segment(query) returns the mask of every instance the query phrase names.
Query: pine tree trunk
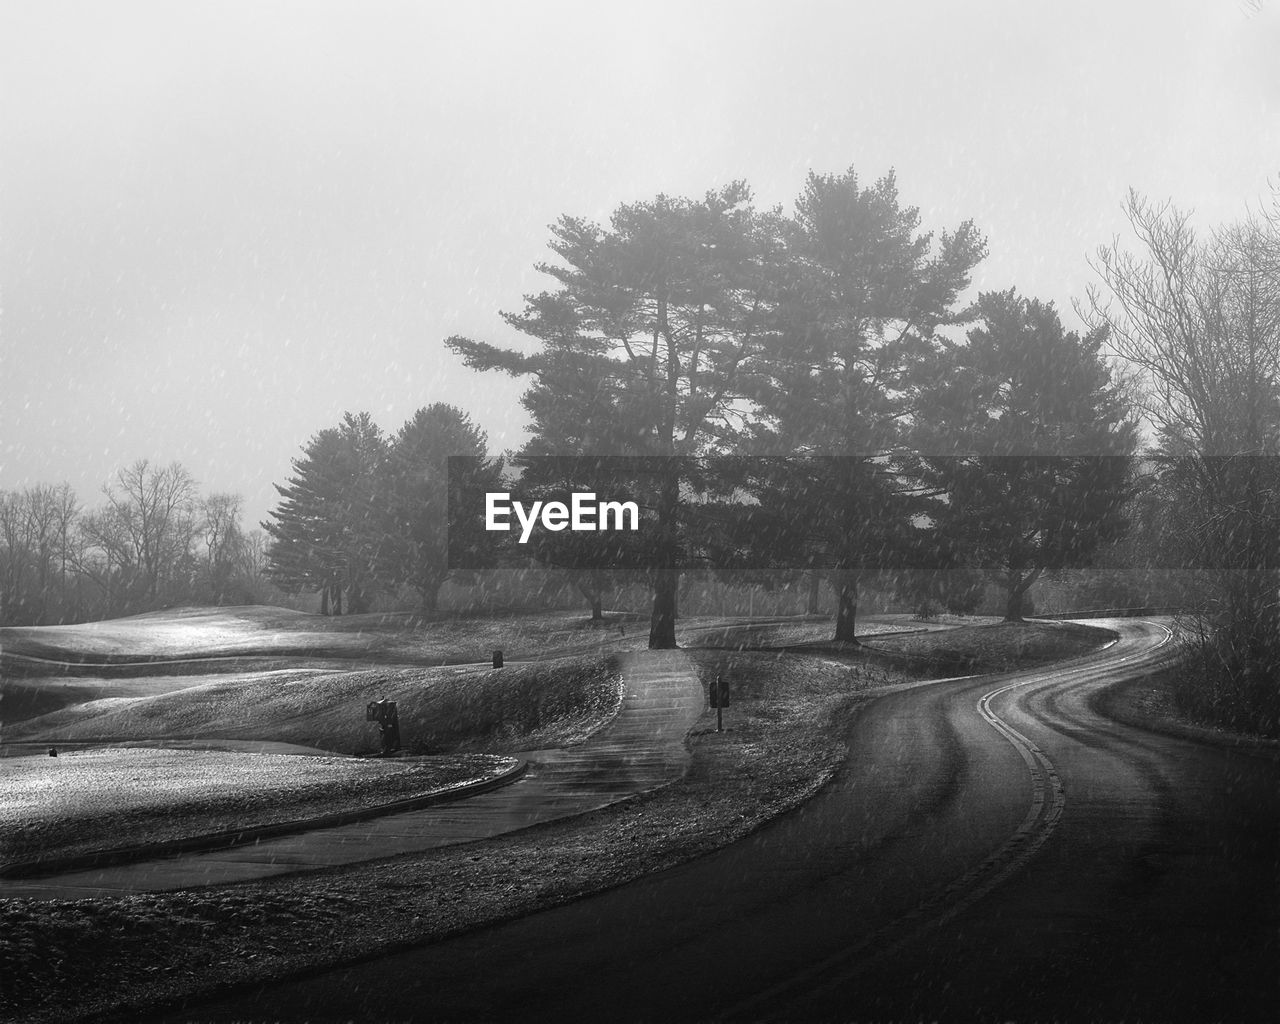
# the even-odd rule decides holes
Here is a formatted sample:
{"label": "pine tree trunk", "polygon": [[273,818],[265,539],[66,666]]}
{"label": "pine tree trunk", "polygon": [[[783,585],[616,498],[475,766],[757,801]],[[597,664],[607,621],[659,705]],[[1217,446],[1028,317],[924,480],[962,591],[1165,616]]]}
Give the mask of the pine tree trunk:
{"label": "pine tree trunk", "polygon": [[649,649],[673,649],[677,647],[675,629],[678,605],[679,571],[674,569],[664,569],[658,571],[655,575],[649,644]]}
{"label": "pine tree trunk", "polygon": [[574,583],[581,594],[589,601],[592,612],[591,618],[593,625],[603,620],[603,598],[604,588],[598,585],[598,573],[588,571],[575,574]]}
{"label": "pine tree trunk", "polygon": [[321,594],[321,607],[320,611],[321,615],[326,617],[330,615],[329,598],[330,589],[327,583],[322,587]]}
{"label": "pine tree trunk", "polygon": [[442,583],[429,581],[419,587],[421,599],[421,612],[425,615],[432,615],[438,611],[439,603],[439,591]]}
{"label": "pine tree trunk", "polygon": [[364,591],[358,583],[352,582],[348,588],[348,597],[347,604],[348,614],[360,614],[367,611],[368,606],[366,597]]}
{"label": "pine tree trunk", "polygon": [[1022,595],[1024,591],[1012,585],[1007,592],[1006,612],[1004,622],[1024,622],[1022,614]]}
{"label": "pine tree trunk", "polygon": [[1007,578],[1008,586],[1005,622],[1023,622],[1023,597],[1041,574],[1041,568],[1035,568],[1024,577],[1020,572],[1014,572]]}
{"label": "pine tree trunk", "polygon": [[837,613],[834,639],[838,642],[857,644],[856,631],[856,617],[858,580],[855,573],[841,572],[833,575],[832,583],[837,599]]}
{"label": "pine tree trunk", "polygon": [[678,603],[680,572],[678,565],[676,525],[679,497],[679,475],[673,462],[664,475],[658,502],[657,547],[649,644],[649,649],[673,649],[677,647],[675,631]]}

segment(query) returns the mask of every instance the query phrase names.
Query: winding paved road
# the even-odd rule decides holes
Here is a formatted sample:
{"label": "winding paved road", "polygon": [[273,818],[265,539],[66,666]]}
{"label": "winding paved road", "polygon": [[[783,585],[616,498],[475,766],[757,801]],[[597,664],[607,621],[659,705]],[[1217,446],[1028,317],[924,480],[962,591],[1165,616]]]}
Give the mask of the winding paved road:
{"label": "winding paved road", "polygon": [[844,1019],[1272,1020],[1280,998],[1280,766],[1274,756],[1147,733],[1100,716],[1089,702],[1102,688],[1163,657],[1167,631],[1157,622],[1114,620],[1122,640],[1105,651],[1045,671],[913,685],[873,701],[854,721],[847,768],[805,807],[718,853],[603,894],[445,942],[176,1012],[174,1020],[526,1020]]}

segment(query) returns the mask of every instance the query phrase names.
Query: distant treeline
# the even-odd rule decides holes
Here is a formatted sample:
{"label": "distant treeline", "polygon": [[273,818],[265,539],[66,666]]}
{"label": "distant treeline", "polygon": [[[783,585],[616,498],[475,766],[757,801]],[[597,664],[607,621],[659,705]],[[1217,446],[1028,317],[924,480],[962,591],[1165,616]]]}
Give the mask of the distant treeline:
{"label": "distant treeline", "polygon": [[104,502],[95,508],[83,508],[69,484],[39,485],[19,491],[0,491],[0,625],[43,624],[96,620],[181,604],[241,604],[267,600],[274,590],[263,575],[267,559],[264,532],[243,530],[240,496],[224,493],[201,494],[191,474],[177,462],[162,467],[143,459],[122,470],[103,488]]}

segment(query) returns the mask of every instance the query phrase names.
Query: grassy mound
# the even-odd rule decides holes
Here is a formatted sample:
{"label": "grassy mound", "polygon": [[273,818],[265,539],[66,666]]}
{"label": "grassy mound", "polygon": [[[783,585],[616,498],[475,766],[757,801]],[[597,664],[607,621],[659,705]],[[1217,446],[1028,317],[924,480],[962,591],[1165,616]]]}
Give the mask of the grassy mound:
{"label": "grassy mound", "polygon": [[696,649],[719,648],[740,649],[781,647],[788,645],[823,640],[831,636],[833,628],[831,620],[823,618],[811,621],[761,624],[740,624],[703,630],[689,636],[682,646]]}
{"label": "grassy mound", "polygon": [[729,681],[732,707],[741,701],[803,701],[805,694],[815,687],[825,696],[842,695],[893,685],[914,679],[914,674],[892,665],[883,665],[870,660],[858,660],[856,654],[848,660],[838,661],[800,656],[784,651],[705,651],[690,652],[705,689],[718,674]]}
{"label": "grassy mound", "polygon": [[[793,653],[807,653],[817,655],[846,652],[848,648],[833,641],[834,621],[828,616],[804,616],[788,620],[718,624],[689,631],[681,640],[681,646],[689,648],[725,648],[737,650],[767,649],[791,649]],[[855,622],[858,637],[866,638],[888,633],[919,633],[994,622],[988,617],[946,615],[940,620],[925,622],[907,614],[893,613],[861,616]]]}
{"label": "grassy mound", "polygon": [[118,678],[59,676],[29,677],[5,677],[0,685],[0,706],[6,726],[6,737],[10,735],[13,727],[19,723],[70,707],[104,699],[146,697],[202,685],[208,681],[207,676],[176,675]]}
{"label": "grassy mound", "polygon": [[881,639],[864,645],[867,651],[905,658],[918,665],[942,672],[993,673],[1043,665],[1095,651],[1115,640],[1117,635],[1107,630],[1066,622],[1022,622],[978,626]]}
{"label": "grassy mound", "polygon": [[514,759],[485,755],[454,756],[411,762],[201,750],[116,749],[64,753],[58,757],[19,757],[6,760],[0,782],[0,861],[6,863],[71,856],[145,843],[149,845],[220,832],[362,810],[494,777],[514,764]]}
{"label": "grassy mound", "polygon": [[[13,673],[34,671],[16,663],[23,657],[69,662],[74,665],[103,666],[195,659],[203,661],[219,658],[334,658],[424,664],[467,663],[488,660],[495,649],[502,649],[510,659],[593,651],[621,639],[617,628],[589,628],[590,621],[566,611],[495,617],[454,617],[431,619],[404,613],[327,617],[271,607],[248,606],[225,608],[186,608],[68,626],[0,628],[0,648],[12,663]],[[627,630],[635,639],[638,629]]]}
{"label": "grassy mound", "polygon": [[581,740],[613,716],[621,703],[621,683],[613,664],[603,657],[559,660],[495,670],[479,666],[418,669],[394,667],[351,670],[299,669],[241,674],[174,689],[166,681],[157,692],[145,693],[146,676],[134,682],[143,692],[134,696],[107,696],[72,705],[5,727],[6,741],[119,743],[167,739],[269,739],[346,753],[373,752],[379,743],[377,727],[365,720],[365,705],[382,697],[398,702],[402,743],[409,753],[496,752],[565,744]]}

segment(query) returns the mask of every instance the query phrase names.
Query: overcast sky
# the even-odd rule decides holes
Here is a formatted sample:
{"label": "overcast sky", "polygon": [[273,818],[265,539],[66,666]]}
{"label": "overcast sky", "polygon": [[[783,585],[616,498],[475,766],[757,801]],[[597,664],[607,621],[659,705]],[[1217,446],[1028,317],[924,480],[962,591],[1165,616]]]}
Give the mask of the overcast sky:
{"label": "overcast sky", "polygon": [[791,206],[807,172],[854,169],[868,182],[895,168],[903,201],[919,207],[925,228],[944,229],[972,217],[990,241],[975,287],[1009,288],[1056,301],[1073,328],[1070,304],[1093,278],[1085,256],[1126,228],[1120,208],[1128,187],[1195,209],[1203,225],[1239,218],[1280,180],[1280,19],[1274,6],[1239,0],[1071,3],[506,3],[113,3],[5,3],[0,21],[0,489],[68,480],[91,506],[111,473],[138,458],[182,461],[205,489],[243,493],[250,524],[265,516],[301,445],[348,410],[367,410],[391,433],[419,406],[445,400],[469,410],[499,451],[523,440],[518,382],[466,370],[442,343],[455,332],[508,345],[521,342],[498,316],[544,285],[531,268],[546,255],[547,226],[563,212],[605,219],[616,205],[664,193],[696,195],[738,177],[749,181],[760,204]]}

